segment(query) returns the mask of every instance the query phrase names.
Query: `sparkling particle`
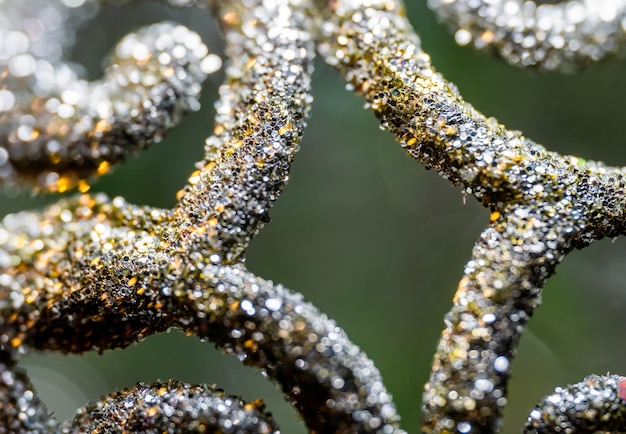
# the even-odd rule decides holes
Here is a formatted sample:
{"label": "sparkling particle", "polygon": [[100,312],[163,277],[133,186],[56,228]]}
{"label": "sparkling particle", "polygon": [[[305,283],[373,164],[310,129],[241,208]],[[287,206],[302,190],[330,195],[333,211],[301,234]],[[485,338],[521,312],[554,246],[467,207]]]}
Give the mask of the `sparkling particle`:
{"label": "sparkling particle", "polygon": [[461,422],[457,424],[457,428],[458,432],[464,434],[471,433],[472,431],[472,427],[470,423],[466,422]]}
{"label": "sparkling particle", "polygon": [[472,40],[472,36],[470,32],[464,29],[459,29],[455,34],[455,40],[459,45],[463,46],[469,44]]}
{"label": "sparkling particle", "polygon": [[2,166],[8,162],[8,158],[9,156],[7,151],[2,148],[0,148],[0,166]]}
{"label": "sparkling particle", "polygon": [[3,89],[1,90],[0,91],[0,112],[3,111],[8,111],[12,109],[15,103],[15,98],[14,93],[8,90]]}
{"label": "sparkling particle", "polygon": [[208,54],[202,61],[200,65],[202,69],[206,74],[210,74],[220,69],[222,62],[221,58],[219,56],[212,54]]}
{"label": "sparkling particle", "polygon": [[508,370],[509,366],[509,361],[506,357],[502,356],[501,356],[497,358],[496,359],[494,363],[494,369],[499,372],[505,372]]}
{"label": "sparkling particle", "polygon": [[476,390],[489,393],[493,390],[493,384],[490,380],[486,379],[478,379],[474,381],[474,386]]}
{"label": "sparkling particle", "polygon": [[270,298],[265,301],[265,305],[268,310],[273,311],[279,310],[282,305],[282,301],[278,298]]}

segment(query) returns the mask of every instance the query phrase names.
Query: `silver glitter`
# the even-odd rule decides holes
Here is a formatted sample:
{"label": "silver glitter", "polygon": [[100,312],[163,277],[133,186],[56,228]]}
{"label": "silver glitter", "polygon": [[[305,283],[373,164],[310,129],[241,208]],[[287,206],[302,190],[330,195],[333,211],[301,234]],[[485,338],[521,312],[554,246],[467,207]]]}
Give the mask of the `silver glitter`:
{"label": "silver glitter", "polygon": [[[457,90],[432,68],[429,56],[421,50],[420,42],[402,13],[403,5],[392,0],[349,0],[336,2],[325,14],[319,50],[328,62],[340,71],[351,88],[362,95],[385,129],[393,133],[407,153],[455,184],[461,184],[466,191],[491,210],[490,223],[480,236],[467,263],[450,311],[445,318],[445,326],[433,363],[432,372],[423,397],[423,433],[448,433],[460,424],[470,423],[472,432],[495,432],[500,431],[510,372],[508,367],[529,317],[540,302],[541,289],[556,267],[572,249],[585,247],[597,239],[622,233],[621,214],[626,204],[622,195],[625,187],[624,170],[553,153],[480,113],[462,99]],[[493,386],[486,387],[485,379]]]}
{"label": "silver glitter", "polygon": [[[60,425],[49,414],[16,364],[24,351],[49,350],[78,353],[95,348],[117,348],[173,327],[212,341],[247,364],[253,365],[279,384],[312,431],[401,433],[395,408],[372,361],[356,347],[339,327],[298,295],[251,274],[242,266],[244,249],[268,218],[268,212],[288,178],[289,167],[298,148],[311,100],[309,91],[314,49],[310,11],[297,0],[211,4],[222,23],[229,59],[226,82],[221,88],[214,134],[206,143],[206,155],[177,197],[178,205],[171,211],[131,205],[122,198],[84,195],[54,204],[42,212],[10,215],[3,218],[0,252],[9,259],[1,270],[0,307],[0,376],[9,378],[0,383],[0,425],[12,432],[40,432],[60,429],[66,432],[116,431],[122,429],[156,432],[206,431],[266,433],[277,430],[258,402],[240,404],[212,388],[174,383],[133,387],[82,408],[73,420]],[[215,60],[203,61],[206,52],[196,36],[179,26],[169,24],[149,29],[147,38],[130,35],[117,46],[117,56],[134,64],[155,62],[154,68],[167,67],[155,76],[188,77],[187,69],[215,67]],[[112,107],[111,120],[137,131],[139,141],[149,125],[134,126],[133,90],[123,89],[119,105],[103,97],[103,112]],[[70,118],[77,113],[84,89],[67,88],[44,104]],[[24,114],[15,128],[23,138],[30,139],[44,113]],[[46,153],[72,149],[65,136],[32,150],[34,157],[45,159]],[[14,149],[23,149],[24,143],[0,147],[9,153],[10,179],[28,185],[32,178],[17,175]],[[66,173],[38,166],[36,175],[59,185]],[[116,75],[118,82],[145,83],[146,73],[135,70],[127,75]],[[59,22],[67,8],[77,4],[51,5]],[[2,128],[12,132],[14,116],[3,118]],[[184,69],[172,69],[172,59],[183,59]],[[92,154],[83,161],[99,162]],[[111,144],[123,146],[123,136]],[[112,312],[95,307],[104,303]],[[26,13],[18,7],[10,13]],[[189,58],[191,52],[199,53],[198,58]]]}
{"label": "silver glitter", "polygon": [[531,434],[545,434],[557,432],[568,433],[624,432],[624,422],[626,414],[625,396],[620,393],[620,387],[625,388],[626,378],[613,375],[601,376],[591,375],[579,383],[563,388],[557,388],[554,394],[547,396],[530,414],[524,432]]}
{"label": "silver glitter", "polygon": [[73,65],[64,60],[59,53],[73,41],[73,34],[68,26],[61,25],[63,20],[76,26],[97,12],[98,2],[87,0],[81,3],[55,0],[6,1],[0,9],[0,66],[3,88],[0,93],[0,185],[29,184],[37,190],[64,192],[76,186],[84,192],[89,189],[88,178],[109,172],[112,164],[160,139],[180,118],[184,112],[199,109],[200,82],[221,63],[207,49],[197,35],[182,26],[166,23],[149,26],[125,37],[117,46],[103,78],[93,82],[82,80]]}
{"label": "silver glitter", "polygon": [[562,1],[556,4],[539,4],[535,1],[521,0],[428,0],[428,4],[454,30],[456,42],[460,45],[473,44],[475,48],[492,50],[511,64],[548,70],[580,68],[619,51],[626,39],[626,0],[576,0]]}
{"label": "silver glitter", "polygon": [[[260,401],[245,403],[214,388],[174,382],[131,387],[87,405],[71,420],[60,424],[49,414],[18,363],[26,351],[78,352],[119,348],[174,327],[210,341],[277,383],[313,432],[401,433],[398,415],[376,367],[336,324],[295,293],[250,273],[244,268],[245,250],[269,217],[268,212],[288,179],[309,111],[314,42],[328,63],[340,70],[349,88],[363,95],[368,106],[410,155],[455,184],[490,210],[490,222],[475,244],[445,323],[423,399],[423,433],[488,433],[500,431],[510,368],[519,339],[540,299],[542,287],[568,252],[606,236],[613,237],[624,233],[626,170],[551,152],[479,113],[435,70],[403,14],[404,6],[394,0],[197,2],[193,0],[169,0],[178,7],[196,5],[214,10],[223,28],[229,60],[217,110],[214,134],[205,141],[205,155],[177,196],[178,203],[171,211],[129,204],[123,198],[84,194],[60,201],[39,212],[23,212],[5,216],[0,227],[0,433],[152,431],[156,432],[215,431],[276,432],[276,427]],[[29,0],[1,3],[0,26],[0,182],[54,191],[89,190],[88,177],[105,173],[112,163],[160,138],[184,110],[196,109],[200,81],[220,63],[191,31],[173,24],[160,24],[127,36],[117,47],[113,63],[102,82],[83,82],[62,56],[76,25],[97,13],[96,0]],[[557,389],[531,412],[526,432],[624,432],[626,380],[619,376],[591,377],[576,385]],[[543,39],[531,32],[514,38],[530,54],[528,64],[552,69],[554,62],[578,66],[602,56],[579,57],[594,45],[568,33],[556,33],[547,38],[555,50],[541,54]],[[597,6],[597,15],[589,14],[591,2],[566,2],[564,23],[585,23],[597,40],[596,17],[612,30],[623,6]],[[450,8],[462,4],[515,9],[516,1],[445,1]],[[474,26],[456,33],[460,42],[476,41]]]}

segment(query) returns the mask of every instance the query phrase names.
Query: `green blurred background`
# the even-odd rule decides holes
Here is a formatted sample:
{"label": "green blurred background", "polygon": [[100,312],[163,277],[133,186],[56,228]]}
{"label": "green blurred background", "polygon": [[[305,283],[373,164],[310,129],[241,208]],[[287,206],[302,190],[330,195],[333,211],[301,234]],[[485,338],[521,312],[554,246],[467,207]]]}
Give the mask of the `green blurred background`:
{"label": "green blurred background", "polygon": [[[319,61],[315,72],[313,114],[287,187],[272,213],[272,220],[249,248],[248,263],[250,270],[298,291],[338,322],[378,365],[403,417],[403,427],[410,432],[418,432],[421,394],[445,314],[475,239],[488,220],[488,212],[449,184],[407,156],[388,134],[380,130],[373,115],[362,109],[363,101],[345,90],[337,74]],[[455,46],[452,37],[421,0],[408,4],[409,15],[436,67],[459,88],[467,100],[513,129],[518,129],[550,149],[620,165],[626,163],[623,133],[626,86],[621,84],[626,70],[626,61],[612,59],[575,75],[542,75],[512,68],[486,55]],[[556,386],[579,381],[589,373],[624,372],[626,305],[623,263],[626,256],[625,240],[604,241],[569,256],[545,289],[544,304],[534,315],[514,363],[505,433],[518,432],[530,408]],[[124,349],[80,356],[29,355],[24,362],[50,408],[63,420],[88,400],[139,381],[175,378],[185,381],[212,383],[250,399],[263,397],[286,433],[307,432],[278,391],[257,373],[195,338],[172,331]],[[202,111],[188,116],[163,142],[127,162],[97,183],[92,190],[124,196],[133,203],[172,207],[176,190],[182,187],[195,161],[201,158],[203,139],[209,134],[217,86],[221,80],[220,74],[210,77],[205,86]],[[86,65],[91,78],[100,75],[103,57],[121,36],[141,25],[171,18],[200,32],[215,52],[222,46],[216,25],[205,13],[194,10],[177,10],[146,1],[122,7],[108,7],[79,34],[72,58]],[[36,207],[56,198],[5,194],[0,197],[0,214]]]}

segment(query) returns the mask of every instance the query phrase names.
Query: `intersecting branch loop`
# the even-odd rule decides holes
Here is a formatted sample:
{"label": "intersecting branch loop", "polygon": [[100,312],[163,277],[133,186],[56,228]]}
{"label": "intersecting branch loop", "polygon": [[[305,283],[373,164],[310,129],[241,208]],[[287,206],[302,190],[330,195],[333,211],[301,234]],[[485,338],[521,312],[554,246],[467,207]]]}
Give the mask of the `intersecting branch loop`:
{"label": "intersecting branch loop", "polygon": [[[314,43],[330,65],[337,68],[409,154],[473,195],[491,212],[490,222],[477,241],[448,314],[424,396],[424,433],[490,433],[499,431],[512,358],[527,321],[539,303],[542,286],[569,252],[603,237],[624,233],[624,170],[553,153],[477,112],[432,66],[404,15],[403,4],[389,0],[306,1],[302,0],[252,1],[197,3],[216,12],[225,35],[230,62],[220,91],[214,135],[205,142],[205,156],[177,196],[177,206],[170,211],[129,204],[123,199],[89,194],[61,201],[40,212],[24,212],[5,217],[0,228],[0,422],[8,432],[71,432],[132,429],[161,431],[204,430],[271,432],[277,429],[260,402],[245,403],[214,388],[174,382],[137,386],[108,396],[81,409],[73,420],[60,425],[50,416],[18,363],[23,352],[47,350],[76,353],[122,347],[172,327],[212,341],[277,382],[313,432],[354,432],[401,433],[394,405],[372,361],[336,325],[299,295],[252,274],[243,267],[247,245],[269,218],[268,211],[284,186],[308,116]],[[13,21],[42,0],[12,4],[0,17],[14,41],[29,41],[0,58],[3,86],[0,92],[0,178],[4,184],[25,183],[46,190],[62,190],[87,181],[129,152],[161,136],[182,108],[194,108],[197,85],[207,71],[202,65],[208,53],[197,37],[185,29],[167,24],[126,40],[117,50],[120,66],[111,69],[114,79],[95,101],[81,99],[89,84],[71,87],[60,71],[71,71],[64,61],[35,57],[36,37]],[[621,376],[591,377],[567,389],[558,389],[531,412],[526,432],[625,431]],[[51,6],[67,19],[85,10],[57,0]],[[143,65],[153,72],[165,65],[160,74],[180,81],[145,80]],[[68,35],[50,33],[52,49],[65,45]],[[33,63],[56,73],[39,75]],[[116,73],[128,59],[128,75]],[[194,0],[171,0],[178,5],[193,5]],[[183,96],[179,106],[167,98]],[[173,31],[169,36],[155,34],[167,28]],[[155,118],[163,108],[165,122]],[[85,0],[85,8],[95,5],[95,0]]]}

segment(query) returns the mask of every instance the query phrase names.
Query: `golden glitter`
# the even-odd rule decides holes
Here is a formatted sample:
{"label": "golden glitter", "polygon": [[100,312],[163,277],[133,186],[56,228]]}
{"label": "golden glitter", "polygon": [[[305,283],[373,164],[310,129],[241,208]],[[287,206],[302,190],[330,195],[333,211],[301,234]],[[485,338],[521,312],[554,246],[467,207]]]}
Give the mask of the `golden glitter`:
{"label": "golden glitter", "polygon": [[480,36],[481,41],[485,44],[491,44],[494,40],[494,32],[490,30],[485,30]]}
{"label": "golden glitter", "polygon": [[94,130],[97,133],[101,133],[109,131],[111,129],[111,125],[105,120],[101,120],[96,123]]}
{"label": "golden glitter", "polygon": [[68,176],[61,176],[56,183],[55,187],[56,189],[59,193],[63,193],[69,190],[74,184],[72,179]]}
{"label": "golden glitter", "polygon": [[458,128],[454,126],[449,126],[445,129],[445,133],[448,135],[456,135],[458,132]]}
{"label": "golden glitter", "polygon": [[90,184],[85,180],[80,180],[78,183],[77,188],[79,192],[84,193],[88,192],[91,188]]}
{"label": "golden glitter", "polygon": [[106,161],[104,161],[100,163],[97,168],[97,173],[98,175],[102,175],[108,173],[110,170],[110,164]]}
{"label": "golden glitter", "polygon": [[290,132],[292,130],[292,126],[290,123],[285,125],[278,130],[279,135],[282,135],[286,133],[286,132]]}
{"label": "golden glitter", "polygon": [[157,414],[159,410],[155,407],[151,407],[147,409],[146,413],[148,417],[152,417],[156,415]]}

